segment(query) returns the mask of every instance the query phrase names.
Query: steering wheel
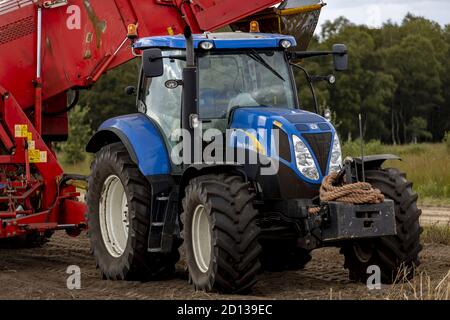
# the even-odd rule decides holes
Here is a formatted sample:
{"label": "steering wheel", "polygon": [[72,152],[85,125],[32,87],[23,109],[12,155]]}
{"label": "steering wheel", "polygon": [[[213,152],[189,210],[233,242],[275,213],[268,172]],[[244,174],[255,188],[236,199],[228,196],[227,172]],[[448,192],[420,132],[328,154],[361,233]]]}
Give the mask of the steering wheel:
{"label": "steering wheel", "polygon": [[284,87],[281,85],[274,85],[264,89],[260,89],[256,91],[252,92],[252,98],[259,103],[263,105],[270,105],[272,104],[272,100],[270,100],[274,97],[283,97],[284,95]]}

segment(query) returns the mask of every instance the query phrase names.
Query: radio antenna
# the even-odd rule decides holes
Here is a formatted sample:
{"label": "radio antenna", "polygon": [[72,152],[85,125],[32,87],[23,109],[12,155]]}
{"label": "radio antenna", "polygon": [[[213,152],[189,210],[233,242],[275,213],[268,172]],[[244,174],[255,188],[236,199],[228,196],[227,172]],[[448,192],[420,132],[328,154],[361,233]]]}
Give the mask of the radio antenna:
{"label": "radio antenna", "polygon": [[364,159],[364,141],[362,123],[362,116],[360,112],[359,114],[359,126],[360,134],[361,146],[361,151],[362,169],[362,177],[364,183],[366,181],[365,176]]}

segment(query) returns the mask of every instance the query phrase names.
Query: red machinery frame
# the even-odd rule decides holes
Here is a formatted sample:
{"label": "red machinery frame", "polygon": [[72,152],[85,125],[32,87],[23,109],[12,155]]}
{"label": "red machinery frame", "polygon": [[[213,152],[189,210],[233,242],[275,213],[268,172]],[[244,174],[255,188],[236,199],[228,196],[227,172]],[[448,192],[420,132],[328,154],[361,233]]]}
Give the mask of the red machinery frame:
{"label": "red machinery frame", "polygon": [[[66,108],[68,90],[89,88],[106,72],[133,58],[127,38],[128,26],[138,25],[140,36],[147,36],[182,33],[185,26],[189,25],[194,33],[217,29],[280,2],[280,0],[256,0],[250,1],[230,0],[13,0],[5,0],[0,5],[0,225],[0,238],[9,238],[34,233],[42,234],[63,228],[74,236],[86,228],[85,215],[87,207],[76,199],[79,195],[74,185],[68,183],[73,177],[65,175],[51,146],[52,141],[64,140],[68,133],[68,124]],[[79,14],[80,28],[69,28],[66,20],[75,14]]]}
{"label": "red machinery frame", "polygon": [[[78,194],[74,186],[62,185],[63,170],[57,161],[53,152],[43,140],[27,116],[11,94],[0,87],[0,113],[6,128],[0,122],[0,138],[3,144],[10,154],[0,156],[0,163],[2,170],[0,174],[0,187],[3,191],[0,200],[3,209],[0,213],[0,238],[8,238],[36,232],[43,233],[50,230],[63,229],[77,233],[86,227],[84,215],[86,210],[85,205],[77,200]],[[30,202],[33,197],[38,197],[39,205],[36,210]],[[17,176],[17,166],[21,166],[24,170],[21,175]],[[32,174],[32,165],[36,171],[39,175]],[[12,180],[10,174],[15,175]]]}

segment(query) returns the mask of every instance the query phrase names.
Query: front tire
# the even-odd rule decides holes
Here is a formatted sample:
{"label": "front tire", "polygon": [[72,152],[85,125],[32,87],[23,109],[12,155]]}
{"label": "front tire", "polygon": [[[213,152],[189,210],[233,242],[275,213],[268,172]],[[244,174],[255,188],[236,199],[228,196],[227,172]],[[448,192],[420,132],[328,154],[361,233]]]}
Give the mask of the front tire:
{"label": "front tire", "polygon": [[260,268],[259,258],[260,246],[258,242],[259,230],[256,224],[257,212],[252,205],[254,195],[250,190],[250,185],[239,176],[220,174],[222,175],[207,175],[193,179],[186,189],[186,194],[183,200],[183,212],[182,217],[183,227],[184,247],[190,280],[197,290],[211,291],[215,290],[224,293],[238,293],[248,291],[256,282],[256,276]]}
{"label": "front tire", "polygon": [[177,251],[169,255],[147,252],[147,243],[150,226],[151,198],[151,190],[147,181],[130,157],[125,147],[120,142],[103,147],[97,154],[91,168],[91,173],[87,195],[88,214],[89,236],[92,252],[95,258],[97,266],[101,271],[103,278],[113,280],[149,280],[166,276],[174,271],[178,255]]}
{"label": "front tire", "polygon": [[397,235],[383,237],[376,239],[366,239],[348,243],[343,246],[341,251],[345,257],[345,268],[349,269],[349,276],[351,280],[356,281],[366,282],[368,277],[367,268],[372,265],[380,266],[382,283],[390,284],[400,277],[412,278],[414,272],[414,268],[420,264],[419,255],[422,248],[420,241],[420,236],[422,229],[419,223],[419,219],[421,212],[417,207],[417,194],[412,191],[412,183],[408,182],[405,175],[396,169],[380,169],[378,170],[371,170],[366,172],[366,180],[383,193],[388,198],[394,200],[397,229]]}

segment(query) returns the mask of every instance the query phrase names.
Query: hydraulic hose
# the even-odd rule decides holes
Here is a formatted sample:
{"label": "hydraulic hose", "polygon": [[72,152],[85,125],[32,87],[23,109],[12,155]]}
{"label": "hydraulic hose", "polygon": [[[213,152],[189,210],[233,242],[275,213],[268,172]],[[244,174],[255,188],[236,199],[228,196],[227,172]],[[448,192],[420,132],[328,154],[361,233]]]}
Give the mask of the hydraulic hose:
{"label": "hydraulic hose", "polygon": [[50,112],[43,112],[43,115],[48,116],[55,116],[60,115],[66,113],[70,111],[78,104],[80,96],[80,94],[78,90],[75,90],[74,93],[74,97],[72,101],[66,109],[60,111]]}

